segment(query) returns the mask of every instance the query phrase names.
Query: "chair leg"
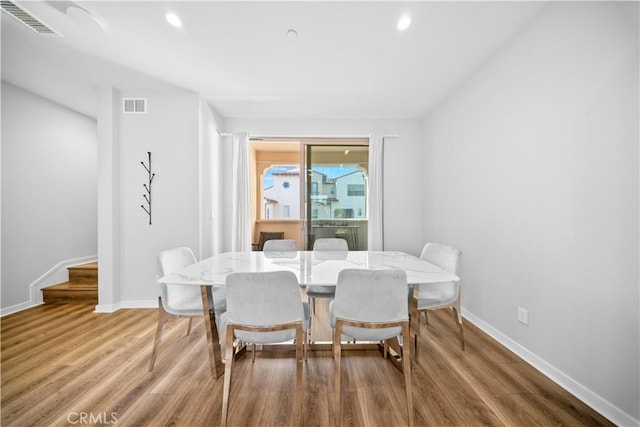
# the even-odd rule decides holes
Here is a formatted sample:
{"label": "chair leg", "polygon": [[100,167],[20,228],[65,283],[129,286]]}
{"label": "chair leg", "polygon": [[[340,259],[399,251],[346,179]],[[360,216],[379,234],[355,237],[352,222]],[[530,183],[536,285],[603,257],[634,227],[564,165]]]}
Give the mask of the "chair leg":
{"label": "chair leg", "polygon": [[[422,315],[423,311],[417,311],[417,318],[415,323],[414,324],[416,328],[414,332],[414,352],[415,350],[414,358],[417,362],[418,356],[418,340],[420,335],[421,327],[421,322],[420,322]],[[425,315],[425,320],[426,318],[426,311],[424,311]]]}
{"label": "chair leg", "polygon": [[409,339],[410,336],[409,331],[409,326],[406,322],[402,327],[403,344],[402,351],[403,370],[404,372],[406,393],[409,422],[409,426],[412,427],[414,424],[412,393],[411,366],[411,345]]}
{"label": "chair leg", "polygon": [[332,332],[331,347],[331,354],[335,361],[335,347],[334,343],[335,333],[335,328],[332,328]]}
{"label": "chair leg", "polygon": [[252,343],[252,363],[255,363],[256,349],[256,344],[254,343]]}
{"label": "chair leg", "polygon": [[158,311],[158,320],[154,342],[151,357],[149,368],[149,373],[153,370],[159,349],[162,339],[163,332],[165,327],[167,323],[173,316],[165,311],[162,306],[162,302],[160,296],[158,299],[159,306]]}
{"label": "chair leg", "polygon": [[458,326],[460,333],[460,340],[461,348],[464,352],[465,348],[464,337],[463,324],[462,317],[458,308],[454,307],[452,307],[453,315],[456,322]]}
{"label": "chair leg", "polygon": [[192,322],[193,318],[190,317],[189,319],[187,333],[186,335],[188,336],[190,333],[192,326]]}
{"label": "chair leg", "polygon": [[303,397],[303,368],[304,336],[304,332],[301,325],[296,330],[297,339],[296,337],[296,383],[294,409],[292,420],[292,426],[298,426],[303,424],[301,422]]}
{"label": "chair leg", "polygon": [[333,342],[334,358],[334,383],[335,405],[335,425],[340,427],[341,421],[341,399],[340,386],[341,369],[340,365],[341,359],[341,335],[342,325],[340,320],[337,320],[334,332]]}
{"label": "chair leg", "polygon": [[227,326],[226,351],[226,355],[223,391],[222,411],[221,418],[221,426],[225,427],[227,423],[228,409],[231,382],[232,366],[234,357],[233,356],[233,344],[234,328],[231,326]]}

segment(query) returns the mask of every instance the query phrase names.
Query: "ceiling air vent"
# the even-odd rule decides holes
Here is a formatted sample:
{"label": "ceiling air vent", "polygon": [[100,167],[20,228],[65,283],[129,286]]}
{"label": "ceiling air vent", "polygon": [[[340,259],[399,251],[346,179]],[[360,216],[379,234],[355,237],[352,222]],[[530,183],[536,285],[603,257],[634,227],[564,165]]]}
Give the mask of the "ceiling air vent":
{"label": "ceiling air vent", "polygon": [[2,10],[10,15],[37,33],[43,35],[57,35],[58,33],[45,24],[28,12],[21,6],[19,6],[13,2],[2,0],[0,3]]}
{"label": "ceiling air vent", "polygon": [[147,100],[145,99],[123,98],[123,113],[147,113]]}

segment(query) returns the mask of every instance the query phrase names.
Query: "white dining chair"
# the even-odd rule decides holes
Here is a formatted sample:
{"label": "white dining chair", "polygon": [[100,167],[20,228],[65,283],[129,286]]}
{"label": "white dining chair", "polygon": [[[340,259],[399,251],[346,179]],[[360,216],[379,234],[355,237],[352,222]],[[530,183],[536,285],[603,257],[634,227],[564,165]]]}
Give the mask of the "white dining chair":
{"label": "white dining chair", "polygon": [[[313,248],[314,254],[318,259],[334,259],[332,258],[339,259],[344,257],[348,251],[348,245],[346,240],[341,238],[319,238],[315,240]],[[310,302],[312,313],[315,314],[315,298],[333,299],[335,295],[335,287],[331,286],[312,285],[306,287],[306,294]]]}
{"label": "white dining chair", "polygon": [[284,239],[284,232],[280,231],[276,232],[269,232],[261,231],[259,234],[259,239],[258,243],[252,243],[252,249],[255,251],[262,251],[265,242],[269,240],[278,239]]}
{"label": "white dining chair", "polygon": [[[153,370],[161,342],[164,329],[168,321],[174,318],[189,317],[187,335],[190,335],[193,317],[203,317],[203,306],[200,286],[159,283],[161,295],[158,299],[158,320],[150,362],[149,371]],[[157,257],[157,271],[158,279],[178,269],[196,262],[196,258],[191,249],[187,247],[179,247],[160,252]],[[208,288],[209,300],[214,302],[214,305],[209,307],[209,315],[215,312],[216,318],[216,325],[220,325],[226,309],[226,292],[224,288],[213,289]]]}
{"label": "white dining chair", "polygon": [[294,273],[285,271],[250,273],[232,273],[226,279],[227,301],[226,326],[226,352],[221,424],[225,426],[227,422],[234,353],[232,344],[236,338],[244,343],[263,344],[270,344],[296,340],[296,379],[295,396],[292,421],[296,425],[300,425],[302,405],[302,366],[305,349],[305,332],[310,328],[310,316],[308,304],[302,302],[298,281]]}
{"label": "white dining chair", "polygon": [[348,252],[348,244],[346,240],[341,238],[319,238],[315,240],[313,248],[314,251],[329,251]]}
{"label": "white dining chair", "polygon": [[285,239],[280,239],[278,240],[269,240],[264,242],[263,249],[264,252],[297,252],[297,244],[295,240]]}
{"label": "white dining chair", "polygon": [[341,271],[338,277],[335,298],[330,304],[330,321],[334,331],[333,343],[335,371],[334,376],[335,407],[336,425],[341,424],[341,394],[340,385],[341,339],[343,334],[358,340],[367,341],[384,341],[402,335],[402,358],[409,425],[413,426],[414,422],[412,396],[411,369],[411,347],[409,339],[408,287],[406,273],[401,270],[373,270],[347,269]]}
{"label": "white dining chair", "polygon": [[[427,311],[444,308],[450,308],[460,331],[460,338],[461,350],[465,349],[463,326],[461,311],[461,285],[459,281],[457,282],[448,282],[417,285],[417,308],[420,313],[424,313],[426,319],[428,319]],[[421,254],[421,258],[440,267],[445,271],[453,273],[457,275],[459,263],[461,256],[461,251],[448,245],[430,242],[425,245]],[[420,323],[418,320],[417,327],[415,341],[417,350],[417,336],[420,330]]]}

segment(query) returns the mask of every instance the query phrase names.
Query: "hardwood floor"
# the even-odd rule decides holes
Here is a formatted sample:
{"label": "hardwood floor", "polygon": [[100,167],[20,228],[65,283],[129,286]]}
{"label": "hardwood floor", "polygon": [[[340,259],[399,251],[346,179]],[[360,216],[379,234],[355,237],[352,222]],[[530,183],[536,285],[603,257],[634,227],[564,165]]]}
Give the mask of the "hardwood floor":
{"label": "hardwood floor", "polygon": [[[120,426],[212,426],[220,423],[223,380],[211,379],[202,320],[194,320],[192,333],[186,337],[187,319],[172,320],[167,326],[154,371],[147,372],[157,318],[156,309],[128,309],[109,314],[94,314],[92,306],[64,304],[41,306],[1,318],[1,425],[9,426],[115,425]],[[515,426],[564,425],[569,426],[612,425],[607,420],[552,382],[465,320],[466,352],[460,350],[456,327],[449,312],[431,312],[429,327],[421,327],[419,362],[413,369],[413,393],[416,426],[471,426],[478,425]],[[292,352],[267,352],[257,355],[254,365],[249,354],[235,363],[229,410],[229,426],[289,425],[294,395],[295,361]],[[349,351],[342,358],[343,426],[403,426],[407,424],[403,375],[375,351]],[[304,368],[305,389],[302,420],[305,426],[333,426],[333,366],[330,351],[311,352]],[[326,308],[326,301],[318,299],[319,314]],[[317,327],[322,327],[320,318],[316,318]]]}
{"label": "hardwood floor", "polygon": [[84,264],[68,267],[68,281],[43,288],[42,293],[44,303],[67,303],[90,304],[94,306],[98,303],[98,262],[92,262]]}

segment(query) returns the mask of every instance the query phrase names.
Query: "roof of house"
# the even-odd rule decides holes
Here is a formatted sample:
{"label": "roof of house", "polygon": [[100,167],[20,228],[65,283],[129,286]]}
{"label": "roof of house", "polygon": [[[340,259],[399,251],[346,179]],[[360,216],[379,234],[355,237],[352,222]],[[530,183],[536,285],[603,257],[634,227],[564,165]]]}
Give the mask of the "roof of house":
{"label": "roof of house", "polygon": [[350,172],[346,174],[339,176],[333,179],[337,180],[343,178],[356,173],[361,173],[363,172],[359,170],[355,170],[357,171]]}
{"label": "roof of house", "polygon": [[284,169],[273,172],[273,175],[284,176],[299,176],[300,174],[300,168],[298,167],[299,168],[285,169]]}

